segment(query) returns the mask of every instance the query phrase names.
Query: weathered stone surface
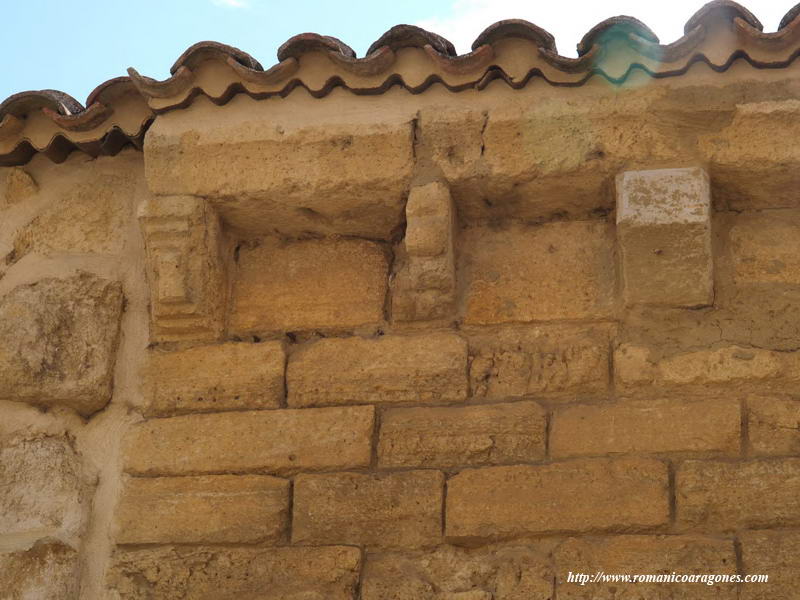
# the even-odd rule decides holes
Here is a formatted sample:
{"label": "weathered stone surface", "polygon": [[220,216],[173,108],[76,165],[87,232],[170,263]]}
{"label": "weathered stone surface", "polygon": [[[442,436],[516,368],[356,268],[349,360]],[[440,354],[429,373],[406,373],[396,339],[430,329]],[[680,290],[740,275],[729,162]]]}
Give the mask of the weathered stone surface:
{"label": "weathered stone surface", "polygon": [[756,455],[800,455],[800,402],[795,398],[764,396],[750,396],[747,401],[748,435],[751,452]]}
{"label": "weathered stone surface", "polygon": [[10,206],[18,203],[35,194],[38,190],[38,185],[30,174],[26,170],[21,167],[14,167],[1,170],[5,173],[0,172],[1,177],[0,182],[4,183],[3,192],[0,196],[0,207]]}
{"label": "weathered stone surface", "polygon": [[232,308],[230,328],[235,333],[329,329],[349,329],[382,321],[388,274],[387,258],[380,244],[364,240],[314,240],[287,242],[269,239],[254,247],[242,247],[239,252],[238,265],[233,286]]}
{"label": "weathered stone surface", "polygon": [[610,327],[601,325],[583,326],[542,326],[522,328],[505,328],[487,333],[477,333],[469,336],[470,356],[470,378],[472,393],[477,397],[498,398],[516,397],[531,395],[553,398],[562,397],[570,399],[602,396],[607,392],[609,384]]}
{"label": "weathered stone surface", "polygon": [[467,543],[550,532],[574,531],[651,529],[666,524],[669,516],[667,464],[651,459],[621,458],[616,460],[600,459],[583,459],[538,466],[510,466],[465,470],[448,480],[446,515],[446,535],[449,540]]}
{"label": "weathered stone surface", "polygon": [[530,546],[488,547],[473,550],[447,546],[428,552],[369,554],[365,564],[361,591],[363,600],[381,600],[389,598],[396,600],[542,600],[551,598],[553,579],[549,556],[541,549]]}
{"label": "weathered stone surface", "polygon": [[0,593],[3,600],[79,600],[79,568],[77,552],[70,547],[57,543],[42,543],[26,551],[4,553],[0,552]]}
{"label": "weathered stone surface", "polygon": [[599,572],[607,574],[654,575],[670,575],[675,572],[681,575],[735,575],[737,568],[733,540],[690,536],[643,536],[623,535],[611,537],[589,538],[569,538],[560,545],[554,553],[557,572],[556,587],[558,600],[614,600],[622,598],[640,598],[650,600],[666,600],[737,599],[737,585],[732,583],[718,583],[712,586],[705,583],[590,582],[583,585],[567,581],[569,572],[593,575]]}
{"label": "weathered stone surface", "polygon": [[702,168],[684,168],[623,172],[617,178],[617,232],[620,245],[624,295],[627,304],[659,304],[682,307],[708,306],[713,300],[713,279],[710,212],[711,203],[708,176]]}
{"label": "weathered stone surface", "polygon": [[768,575],[768,582],[750,582],[742,585],[740,600],[773,600],[779,598],[791,598],[797,594],[797,590],[800,585],[800,533],[796,531],[777,530],[779,531],[750,531],[739,534],[742,550],[742,562],[745,575]]}
{"label": "weathered stone surface", "polygon": [[800,285],[800,211],[789,209],[788,210],[743,213],[732,217],[732,224],[728,234],[728,246],[732,262],[734,282],[738,284],[783,284]]}
{"label": "weathered stone surface", "polygon": [[58,437],[43,437],[38,439],[4,440],[0,443],[0,531],[3,535],[31,541],[45,537],[76,541],[81,533],[88,498],[86,493],[80,461],[67,439]]}
{"label": "weathered stone surface", "polygon": [[237,229],[261,233],[273,231],[290,238],[314,233],[352,235],[376,239],[388,239],[399,224],[413,165],[413,113],[394,114],[342,105],[333,111],[310,98],[284,106],[256,101],[241,95],[227,104],[224,116],[212,103],[194,102],[191,114],[171,114],[150,128],[146,141],[146,171],[149,188],[156,194],[192,194],[216,201],[225,220]]}
{"label": "weathered stone surface", "polygon": [[318,409],[254,411],[182,416],[148,421],[133,428],[127,441],[124,453],[125,469],[133,474],[164,475],[253,471],[287,474],[305,470],[309,471],[360,468],[368,466],[370,462],[374,417],[374,407],[332,407]]}
{"label": "weathered stone surface", "polygon": [[244,599],[277,600],[355,600],[361,560],[361,551],[355,547],[331,546],[323,547],[224,548],[218,547],[166,547],[115,551],[107,580],[108,586],[119,600],[149,600],[155,598],[162,600],[240,600]]}
{"label": "weathered stone surface", "polygon": [[50,255],[60,253],[119,254],[124,249],[133,215],[133,207],[137,194],[141,194],[144,181],[141,155],[124,153],[115,163],[104,162],[86,165],[75,165],[75,177],[62,179],[56,188],[50,180],[47,187],[42,188],[42,195],[47,197],[46,205],[41,213],[17,233],[14,240],[15,255],[18,259],[30,252]]}
{"label": "weathered stone surface", "polygon": [[34,284],[16,287],[0,300],[0,399],[29,402],[40,405],[66,405],[86,416],[103,408],[111,398],[112,374],[123,302],[122,290],[119,283],[107,281],[86,273],[64,279],[44,279]]}
{"label": "weathered stone surface", "polygon": [[564,319],[601,318],[609,316],[612,304],[614,281],[614,265],[609,227],[604,221],[552,222],[538,226],[497,231],[479,228],[468,229],[461,235],[463,253],[461,269],[466,281],[466,303],[465,322],[470,325]]}
{"label": "weathered stone surface", "polygon": [[732,463],[712,461],[686,461],[679,466],[676,472],[677,521],[680,527],[697,531],[729,531],[744,528],[774,527],[779,526],[790,527],[800,524],[800,458],[787,458],[779,460],[763,460]]}
{"label": "weathered stone surface", "polygon": [[700,137],[700,150],[710,163],[715,202],[723,207],[738,210],[789,207],[798,207],[797,196],[792,191],[800,182],[797,167],[800,161],[797,147],[791,142],[798,134],[797,116],[800,111],[800,102],[793,95],[786,99],[776,99],[768,96],[762,101],[738,102],[725,128]]}
{"label": "weathered stone surface", "polygon": [[655,384],[676,385],[696,385],[773,381],[786,373],[787,369],[797,358],[788,354],[757,348],[750,348],[733,345],[714,349],[695,350],[664,357],[655,357],[649,348],[624,343],[616,349],[614,355],[614,367],[618,383],[628,386]]}
{"label": "weathered stone surface", "polygon": [[734,456],[739,454],[741,421],[739,400],[727,399],[703,401],[683,401],[675,399],[622,402],[614,404],[571,406],[556,411],[552,419],[549,448],[552,457],[563,457],[625,453],[660,453],[671,452],[708,453]]}
{"label": "weathered stone surface", "polygon": [[386,410],[382,416],[378,452],[379,467],[442,467],[502,464],[533,461],[543,458],[545,451],[546,413],[536,402],[513,403],[463,407],[402,408]]}
{"label": "weathered stone surface", "polygon": [[147,275],[150,288],[151,310],[151,339],[155,342],[190,340],[218,340],[222,335],[226,306],[227,286],[224,271],[223,248],[225,244],[218,215],[204,199],[190,196],[152,197],[141,209],[139,215],[147,254]]}
{"label": "weathered stone surface", "polygon": [[131,478],[126,481],[116,514],[118,532],[115,540],[120,544],[274,542],[282,540],[289,522],[290,500],[290,481],[278,478],[258,475],[218,475],[194,477]]}
{"label": "weathered stone surface", "polygon": [[454,334],[444,333],[432,333],[425,335],[401,336],[388,335],[372,339],[356,337],[341,339],[326,338],[299,348],[290,356],[287,371],[288,402],[290,406],[308,406],[333,404],[423,402],[437,403],[463,401],[467,396],[467,346],[463,339]]}
{"label": "weathered stone surface", "polygon": [[436,545],[441,539],[444,475],[437,471],[424,470],[375,475],[351,473],[297,476],[294,483],[292,542],[302,544],[348,544],[387,548],[398,547],[411,548]]}
{"label": "weathered stone surface", "polygon": [[456,289],[455,270],[455,210],[448,186],[439,180],[428,184],[412,187],[406,207],[406,232],[403,244],[404,253],[399,251],[392,293],[392,318],[399,321],[410,321],[443,319],[453,314]]}
{"label": "weathered stone surface", "polygon": [[219,411],[241,409],[278,408],[284,395],[285,353],[281,342],[265,342],[260,344],[230,343],[212,346],[203,346],[175,352],[151,351],[143,377],[143,385],[147,404],[144,411],[148,415],[165,415],[178,413]]}

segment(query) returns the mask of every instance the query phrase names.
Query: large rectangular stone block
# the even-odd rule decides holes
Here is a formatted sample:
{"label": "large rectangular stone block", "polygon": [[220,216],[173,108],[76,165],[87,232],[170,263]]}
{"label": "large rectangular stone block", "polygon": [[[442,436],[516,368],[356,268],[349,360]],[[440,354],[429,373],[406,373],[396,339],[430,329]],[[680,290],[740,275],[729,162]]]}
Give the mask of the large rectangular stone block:
{"label": "large rectangular stone block", "polygon": [[191,543],[231,543],[276,542],[282,539],[289,522],[290,500],[290,481],[278,478],[258,475],[218,475],[195,477],[130,478],[126,481],[116,513],[117,544]]}
{"label": "large rectangular stone block", "polygon": [[617,176],[617,230],[621,250],[623,285],[626,304],[656,304],[684,307],[706,306],[713,301],[713,280],[710,215],[710,188],[707,174],[700,167],[643,171],[626,171]]}
{"label": "large rectangular stone block", "polygon": [[143,375],[146,404],[144,411],[146,415],[165,415],[189,412],[205,412],[243,409],[278,408],[284,396],[285,354],[281,342],[266,342],[258,344],[229,343],[212,346],[203,346],[175,352],[151,351],[148,356],[147,365]]}
{"label": "large rectangular stone block", "polygon": [[778,211],[748,212],[733,216],[727,242],[732,262],[734,282],[741,285],[754,284],[779,284],[800,285],[800,211],[788,209]]}
{"label": "large rectangular stone block", "polygon": [[551,559],[546,550],[536,545],[525,545],[468,549],[449,546],[442,546],[431,551],[370,553],[365,563],[361,589],[363,600],[494,600],[535,600],[551,598],[553,588]]}
{"label": "large rectangular stone block", "polygon": [[465,230],[460,239],[462,254],[461,270],[466,286],[465,323],[477,325],[568,319],[604,318],[609,316],[612,307],[615,272],[612,241],[608,225],[603,221],[551,222],[537,226],[499,230],[476,228]]}
{"label": "large rectangular stone block", "polygon": [[609,575],[668,575],[675,573],[682,575],[734,575],[738,572],[733,540],[694,536],[673,536],[623,535],[621,536],[592,538],[569,538],[559,545],[554,554],[557,575],[556,586],[558,600],[611,600],[617,598],[638,598],[650,600],[738,600],[738,586],[733,583],[708,584],[700,582],[694,583],[594,581],[583,584],[568,581],[569,572],[593,576],[598,573]]}
{"label": "large rectangular stone block", "polygon": [[562,398],[573,401],[577,398],[602,398],[608,393],[610,378],[610,342],[612,327],[604,325],[589,325],[580,327],[559,325],[529,327],[506,327],[488,332],[478,332],[469,334],[470,357],[470,379],[472,394],[478,397],[497,399],[530,395],[555,399]]}
{"label": "large rectangular stone block", "polygon": [[188,194],[206,198],[217,205],[225,221],[238,230],[255,233],[277,232],[286,237],[339,234],[386,240],[401,222],[403,205],[413,169],[414,110],[387,111],[340,103],[334,108],[311,97],[294,97],[291,103],[262,102],[240,95],[227,104],[223,115],[215,105],[200,98],[192,104],[191,114],[172,112],[150,127],[145,143],[147,158],[145,165],[148,187],[157,195]]}
{"label": "large rectangular stone block", "polygon": [[115,598],[122,600],[142,600],[146,598],[169,600],[185,599],[204,600],[241,600],[245,599],[272,600],[355,600],[361,563],[361,552],[358,548],[345,546],[305,547],[234,548],[199,546],[168,546],[137,549],[117,549],[113,556],[106,581]]}
{"label": "large rectangular stone block", "polygon": [[677,468],[675,481],[676,485],[677,521],[680,528],[700,531],[731,531],[746,528],[773,527],[790,527],[800,525],[800,458],[786,458],[778,460],[765,460],[738,462],[698,461],[686,461]]}
{"label": "large rectangular stone block", "polygon": [[233,285],[230,330],[237,334],[279,331],[299,331],[321,329],[341,330],[376,324],[382,320],[388,277],[388,259],[380,245],[366,240],[312,240],[289,242],[265,239],[256,247],[243,246],[240,250]]}
{"label": "large rectangular stone block", "polygon": [[772,396],[754,395],[747,398],[747,408],[748,436],[751,451],[754,455],[781,455],[788,456],[800,454],[800,403],[797,399],[780,395]]}
{"label": "large rectangular stone block", "polygon": [[288,474],[304,470],[308,471],[362,468],[370,465],[374,417],[374,407],[332,407],[316,409],[255,411],[183,416],[148,421],[133,428],[125,442],[124,461],[126,472],[143,475],[175,475],[230,472],[264,472]]}
{"label": "large rectangular stone block", "polygon": [[402,408],[388,410],[382,414],[378,453],[379,467],[444,467],[486,465],[533,461],[543,458],[545,451],[546,412],[535,402],[510,403],[463,407]]}
{"label": "large rectangular stone block", "polygon": [[635,458],[622,458],[617,460],[599,459],[582,459],[537,466],[493,467],[465,470],[448,480],[446,515],[446,537],[451,541],[467,543],[535,534],[575,531],[651,530],[667,524],[669,517],[667,464],[656,460]]}
{"label": "large rectangular stone block", "polygon": [[299,348],[290,355],[287,371],[288,402],[290,406],[304,406],[367,403],[434,403],[465,401],[468,392],[467,371],[467,346],[465,341],[455,334],[445,333],[432,333],[425,335],[401,336],[387,335],[372,339],[352,337],[342,339],[326,338]]}
{"label": "large rectangular stone block", "polygon": [[740,600],[771,600],[796,597],[800,581],[800,532],[783,530],[744,531],[739,536],[741,546],[743,570],[748,576],[768,576],[768,581],[744,583],[741,587]]}
{"label": "large rectangular stone block", "polygon": [[441,472],[424,470],[381,474],[366,474],[348,473],[317,475],[301,475],[295,478],[292,532],[292,542],[300,544],[351,544],[388,548],[395,547],[410,548],[437,545],[442,539],[442,505],[444,476]]}
{"label": "large rectangular stone block", "polygon": [[661,453],[672,452],[705,453],[734,456],[739,454],[741,421],[739,401],[734,399],[699,401],[685,401],[668,399],[659,401],[622,402],[614,404],[571,406],[556,410],[552,420],[549,446],[551,455],[556,458],[586,455],[602,455],[618,453]]}
{"label": "large rectangular stone block", "polygon": [[63,405],[74,409],[83,415],[89,415],[103,408],[111,398],[114,363],[123,304],[122,286],[117,282],[112,282],[86,273],[62,279],[44,279],[33,284],[16,287],[0,299],[0,399],[27,402],[43,406]]}

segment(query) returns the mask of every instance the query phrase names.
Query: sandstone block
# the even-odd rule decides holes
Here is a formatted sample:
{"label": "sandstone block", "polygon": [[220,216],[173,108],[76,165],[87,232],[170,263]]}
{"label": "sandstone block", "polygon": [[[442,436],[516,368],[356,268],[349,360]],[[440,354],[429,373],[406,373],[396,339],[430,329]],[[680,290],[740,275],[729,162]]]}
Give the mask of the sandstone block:
{"label": "sandstone block", "polygon": [[65,405],[86,416],[101,409],[111,400],[112,375],[123,303],[122,289],[119,283],[107,281],[87,273],[64,279],[44,279],[34,284],[16,287],[0,299],[0,399],[28,402],[39,405]]}
{"label": "sandstone block", "polygon": [[42,438],[3,442],[0,446],[0,533],[32,542],[41,538],[57,538],[76,542],[81,533],[86,507],[87,497],[79,458],[66,438],[46,437]]}
{"label": "sandstone block", "polygon": [[327,329],[346,329],[380,322],[383,318],[383,308],[386,292],[388,273],[388,263],[382,247],[373,241],[351,240],[313,240],[294,242],[264,241],[260,246],[240,248],[232,295],[231,331],[242,335],[252,332]]}
{"label": "sandstone block", "polygon": [[476,397],[501,398],[531,395],[553,398],[563,397],[571,399],[602,396],[607,392],[609,384],[610,340],[611,330],[608,326],[594,325],[577,328],[570,326],[540,326],[529,328],[504,328],[490,333],[470,335],[470,379],[472,392]]}
{"label": "sandstone block", "polygon": [[348,473],[317,475],[300,475],[295,479],[293,511],[292,542],[302,544],[353,544],[387,548],[396,547],[410,548],[436,545],[441,539],[444,475],[437,471],[410,471],[379,475]]}
{"label": "sandstone block", "polygon": [[550,452],[552,457],[564,457],[626,453],[699,452],[736,456],[740,451],[740,406],[737,400],[684,401],[668,399],[660,401],[622,402],[611,405],[571,406],[555,411],[551,425]]}
{"label": "sandstone block", "polygon": [[455,210],[448,186],[439,180],[411,188],[406,208],[406,230],[402,251],[397,253],[397,266],[393,282],[392,299],[392,316],[395,320],[404,321],[443,319],[453,314],[456,288],[454,239],[455,235]]}
{"label": "sandstone block", "polygon": [[214,476],[162,478],[130,478],[126,482],[116,514],[118,534],[116,539],[119,544],[273,542],[280,541],[288,525],[290,505],[290,481],[269,476],[251,475],[218,475]]}
{"label": "sandstone block", "polygon": [[229,343],[213,346],[203,346],[175,352],[150,351],[144,375],[144,393],[148,403],[145,409],[146,415],[164,415],[188,412],[200,412],[264,408],[278,408],[284,395],[285,352],[280,342],[265,342],[260,344]]}
{"label": "sandstone block", "polygon": [[382,414],[378,453],[378,462],[380,467],[444,467],[498,464],[533,461],[545,457],[546,412],[535,402],[514,403],[464,407],[400,408],[388,410]]}
{"label": "sandstone block", "polygon": [[156,342],[188,340],[218,340],[223,330],[227,291],[223,254],[224,238],[219,217],[213,207],[204,199],[190,196],[151,197],[141,208],[139,216],[144,237],[147,256],[147,271],[151,302],[151,339]]}
{"label": "sandstone block", "polygon": [[2,207],[14,205],[35,194],[38,190],[38,185],[29,172],[21,167],[12,167],[0,170],[0,175],[4,175],[0,181],[0,183],[4,183],[2,197],[0,204]]}
{"label": "sandstone block", "polygon": [[773,212],[754,213],[750,212],[735,216],[728,235],[728,241],[733,267],[733,278],[736,284],[783,284],[800,285],[800,210],[782,210],[777,214]]}
{"label": "sandstone block", "polygon": [[112,564],[107,577],[107,585],[120,600],[144,600],[152,597],[161,600],[181,600],[190,598],[200,600],[241,600],[245,598],[264,600],[355,600],[362,554],[358,548],[341,546],[315,547],[230,548],[220,547],[167,547],[128,550],[118,549],[112,558]]}
{"label": "sandstone block", "polygon": [[791,598],[796,595],[800,580],[800,534],[796,531],[763,531],[742,532],[739,536],[742,548],[742,561],[745,574],[752,575],[768,575],[768,581],[760,583],[753,582],[742,584],[740,600],[773,600],[779,598]]}
{"label": "sandstone block", "polygon": [[41,543],[26,551],[0,553],[0,593],[4,600],[75,600],[79,598],[80,573],[77,552],[71,548],[59,543]]}
{"label": "sandstone block", "polygon": [[557,572],[556,588],[558,600],[612,600],[618,598],[645,598],[649,600],[693,600],[697,599],[734,600],[738,598],[736,584],[719,583],[712,586],[704,583],[654,583],[640,582],[632,583],[618,582],[581,584],[567,581],[569,572],[577,573],[638,574],[670,575],[674,572],[685,574],[736,574],[737,567],[733,541],[699,536],[645,536],[623,535],[611,537],[589,538],[569,538],[559,545],[554,554]]}
{"label": "sandstone block", "polygon": [[423,160],[429,160],[439,168],[451,186],[466,188],[468,184],[475,177],[481,157],[482,141],[482,131],[486,121],[486,115],[478,111],[470,109],[459,109],[449,103],[444,111],[441,107],[422,108],[419,113],[416,155]]}
{"label": "sandstone block", "polygon": [[373,407],[333,407],[316,409],[255,411],[183,416],[148,421],[134,427],[126,441],[124,453],[125,469],[130,473],[152,475],[174,475],[252,471],[288,474],[304,470],[308,471],[360,468],[370,465],[374,415]]}
{"label": "sandstone block", "polygon": [[704,306],[713,302],[713,280],[710,213],[710,188],[707,174],[700,168],[625,171],[617,177],[617,230],[621,251],[625,304],[659,304],[682,307]]}
{"label": "sandstone block", "polygon": [[461,238],[463,253],[461,270],[466,280],[466,304],[465,323],[477,325],[545,320],[600,318],[609,316],[613,299],[614,275],[613,247],[607,224],[601,221],[553,222],[538,226],[497,231],[479,228],[466,230]]}
{"label": "sandstone block", "polygon": [[748,420],[748,434],[751,452],[756,455],[800,455],[800,403],[795,399],[783,397],[751,396],[748,400],[747,406]]}
{"label": "sandstone block", "polygon": [[443,546],[428,552],[416,552],[369,554],[365,564],[362,586],[362,600],[379,600],[390,598],[397,600],[523,600],[551,598],[553,573],[547,553],[534,546],[514,546],[471,549]]}
{"label": "sandstone block", "polygon": [[146,141],[146,174],[149,188],[158,195],[187,194],[205,197],[218,204],[223,218],[233,227],[246,232],[262,233],[275,231],[285,237],[301,237],[309,233],[350,235],[375,239],[389,239],[394,228],[400,224],[405,195],[413,173],[413,112],[402,111],[391,114],[381,110],[333,109],[311,98],[284,106],[252,100],[243,95],[227,104],[224,116],[213,103],[201,101],[193,103],[191,115],[174,114],[150,128]]}
{"label": "sandstone block", "polygon": [[300,348],[290,356],[287,371],[288,402],[290,406],[304,406],[359,403],[441,402],[458,402],[466,399],[468,386],[466,373],[467,357],[466,343],[457,335],[446,333],[432,333],[425,335],[403,336],[383,336],[373,339],[354,337],[342,339],[327,338]]}
{"label": "sandstone block", "polygon": [[665,525],[669,517],[667,464],[652,459],[622,458],[617,460],[599,459],[586,459],[536,466],[510,466],[465,470],[448,480],[446,515],[446,535],[449,540],[466,543],[534,534],[573,531],[577,532],[649,529]]}
{"label": "sandstone block", "polygon": [[676,473],[677,520],[680,527],[701,531],[727,531],[740,529],[779,526],[790,527],[800,524],[800,458],[738,462],[696,461],[686,461],[679,466]]}

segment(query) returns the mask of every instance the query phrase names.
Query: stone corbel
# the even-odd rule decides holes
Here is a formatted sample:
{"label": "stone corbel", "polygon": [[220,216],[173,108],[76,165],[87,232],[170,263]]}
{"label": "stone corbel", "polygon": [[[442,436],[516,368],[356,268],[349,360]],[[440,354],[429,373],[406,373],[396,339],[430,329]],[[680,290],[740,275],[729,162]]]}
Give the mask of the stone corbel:
{"label": "stone corbel", "polygon": [[454,249],[455,227],[455,210],[448,186],[441,180],[411,188],[406,208],[406,235],[398,254],[398,266],[393,284],[392,313],[396,321],[420,321],[443,320],[453,316],[456,290]]}
{"label": "stone corbel", "polygon": [[186,341],[206,341],[219,339],[223,333],[226,296],[225,273],[222,256],[222,235],[219,217],[213,207],[204,200],[189,196],[160,196],[151,198],[140,210],[139,218],[144,236],[147,260],[147,270],[151,299],[151,342]]}

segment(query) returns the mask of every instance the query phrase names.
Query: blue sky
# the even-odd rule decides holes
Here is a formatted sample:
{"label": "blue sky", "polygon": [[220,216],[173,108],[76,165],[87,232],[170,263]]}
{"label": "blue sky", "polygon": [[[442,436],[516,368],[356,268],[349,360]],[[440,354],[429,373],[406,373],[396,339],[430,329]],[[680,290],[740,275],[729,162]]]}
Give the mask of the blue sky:
{"label": "blue sky", "polygon": [[[143,74],[163,80],[175,59],[193,42],[209,39],[236,46],[256,57],[266,68],[275,62],[276,48],[294,34],[308,31],[337,36],[362,56],[370,44],[391,26],[400,23],[417,24],[447,37],[464,53],[478,33],[492,22],[505,18],[526,18],[554,34],[562,54],[575,56],[574,46],[584,33],[603,18],[626,13],[646,22],[666,44],[680,36],[684,22],[702,5],[702,0],[544,0],[278,0],[88,0],[72,2],[63,0],[0,0],[4,34],[0,37],[0,99],[22,90],[50,88],[65,91],[83,102],[93,87],[109,78],[125,74],[126,67],[133,66]],[[793,1],[753,0],[746,4],[764,24],[766,32],[775,30],[781,17],[793,5]]]}

